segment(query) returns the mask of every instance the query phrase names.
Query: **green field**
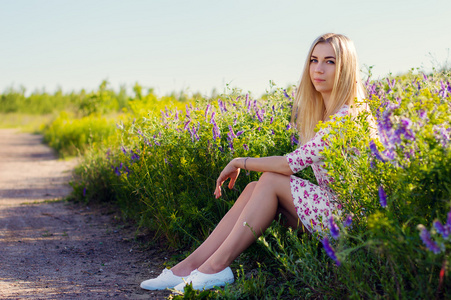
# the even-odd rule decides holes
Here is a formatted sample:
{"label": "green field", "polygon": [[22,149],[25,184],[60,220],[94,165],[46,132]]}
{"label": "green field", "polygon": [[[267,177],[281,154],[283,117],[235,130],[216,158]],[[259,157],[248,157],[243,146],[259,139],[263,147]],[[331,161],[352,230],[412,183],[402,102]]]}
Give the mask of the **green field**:
{"label": "green field", "polygon": [[[451,291],[451,142],[451,79],[449,71],[426,74],[409,72],[403,75],[367,81],[368,102],[378,123],[379,141],[372,141],[368,135],[365,115],[353,120],[347,119],[339,126],[332,124],[334,135],[328,137],[332,146],[324,151],[325,161],[334,181],[333,188],[342,202],[344,213],[330,221],[332,229],[327,241],[322,237],[289,230],[275,222],[251,249],[242,254],[231,267],[238,273],[236,283],[221,290],[203,292],[206,298],[304,299],[382,298],[395,299],[410,299],[447,298]],[[181,93],[160,97],[135,84],[134,95],[127,95],[124,89],[114,90],[104,81],[96,91],[65,94],[59,91],[52,94],[37,92],[25,97],[25,90],[6,90],[0,97],[0,127],[22,126],[22,129],[43,132],[46,142],[62,156],[81,155],[81,163],[76,172],[72,197],[75,201],[112,203],[120,209],[125,220],[153,233],[155,240],[162,240],[170,247],[189,250],[197,246],[205,239],[232,204],[246,184],[258,178],[260,174],[241,175],[234,190],[226,191],[221,199],[215,200],[212,194],[218,174],[232,157],[282,155],[295,150],[297,135],[289,123],[292,101],[292,87],[286,89],[274,87],[267,94],[257,98],[237,90],[211,98]],[[314,181],[311,170],[307,169],[297,175]],[[186,298],[200,296],[195,291],[187,291]]]}

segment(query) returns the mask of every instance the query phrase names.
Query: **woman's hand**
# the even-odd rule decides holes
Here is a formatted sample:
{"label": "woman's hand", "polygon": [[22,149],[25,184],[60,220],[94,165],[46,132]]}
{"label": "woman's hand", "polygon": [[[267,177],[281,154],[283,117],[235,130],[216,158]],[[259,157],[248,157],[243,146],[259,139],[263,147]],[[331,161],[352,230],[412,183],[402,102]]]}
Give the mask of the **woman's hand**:
{"label": "woman's hand", "polygon": [[236,180],[238,177],[240,172],[240,168],[236,166],[239,159],[232,159],[234,160],[230,161],[220,174],[217,180],[214,194],[217,200],[221,195],[221,187],[224,182],[228,179],[230,178],[230,181],[227,188],[231,189],[234,187]]}

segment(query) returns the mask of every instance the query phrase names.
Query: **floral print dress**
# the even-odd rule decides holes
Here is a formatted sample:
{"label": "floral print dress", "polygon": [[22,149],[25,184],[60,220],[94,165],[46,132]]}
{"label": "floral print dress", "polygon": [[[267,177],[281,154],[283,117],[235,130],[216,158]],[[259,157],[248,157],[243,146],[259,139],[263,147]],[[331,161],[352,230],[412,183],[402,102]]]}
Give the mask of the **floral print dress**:
{"label": "floral print dress", "polygon": [[[323,140],[324,135],[328,132],[329,128],[324,128],[317,132],[313,138],[293,152],[286,155],[287,160],[292,171],[296,173],[311,165],[319,185],[315,185],[307,180],[292,175],[290,180],[291,192],[297,213],[305,228],[311,232],[317,231],[322,234],[323,228],[327,228],[327,219],[333,213],[340,213],[342,207],[336,201],[336,199],[331,189],[328,185],[331,180],[327,174],[320,152],[324,149],[325,143]],[[334,120],[338,117],[342,117],[347,115],[349,110],[349,106],[345,105],[331,118]]]}

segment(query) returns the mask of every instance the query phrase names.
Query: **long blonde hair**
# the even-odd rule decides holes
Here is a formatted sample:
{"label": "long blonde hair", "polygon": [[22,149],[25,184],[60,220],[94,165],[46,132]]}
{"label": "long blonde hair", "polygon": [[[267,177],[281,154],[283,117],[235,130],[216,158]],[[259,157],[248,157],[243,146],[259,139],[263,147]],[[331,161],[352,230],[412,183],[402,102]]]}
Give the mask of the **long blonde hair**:
{"label": "long blonde hair", "polygon": [[[327,33],[317,38],[313,43],[309,51],[305,64],[302,77],[296,91],[292,114],[292,122],[295,122],[300,134],[301,144],[304,144],[316,135],[314,130],[318,122],[328,120],[330,116],[336,113],[345,104],[350,106],[354,104],[355,99],[362,100],[365,96],[364,88],[361,80],[356,51],[353,42],[344,35],[331,33]],[[318,43],[329,43],[334,49],[336,60],[335,78],[330,99],[331,104],[328,111],[320,92],[316,91],[311,80],[309,71],[310,61],[313,50]]]}

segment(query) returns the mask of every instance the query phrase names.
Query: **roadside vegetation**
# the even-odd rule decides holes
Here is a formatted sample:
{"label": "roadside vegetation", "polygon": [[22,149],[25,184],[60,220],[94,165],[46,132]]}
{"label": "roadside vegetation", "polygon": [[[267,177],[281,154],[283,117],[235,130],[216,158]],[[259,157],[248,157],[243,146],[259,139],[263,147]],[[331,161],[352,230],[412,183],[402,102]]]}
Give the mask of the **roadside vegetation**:
{"label": "roadside vegetation", "polygon": [[[343,214],[331,217],[327,236],[311,235],[285,228],[276,221],[253,246],[239,257],[232,267],[236,272],[236,283],[219,290],[199,292],[187,288],[185,295],[173,298],[262,299],[317,299],[370,298],[409,299],[446,298],[451,292],[451,126],[451,73],[446,70],[425,74],[413,70],[406,74],[373,80],[369,77],[365,84],[368,92],[367,103],[376,119],[379,140],[372,140],[367,133],[369,124],[364,113],[353,121],[348,117],[340,126],[332,125],[334,135],[327,138],[332,146],[324,151],[325,162],[334,180],[333,187],[342,202]],[[201,244],[249,181],[258,180],[259,173],[241,174],[234,190],[225,189],[222,198],[215,200],[213,194],[216,177],[232,157],[282,155],[294,150],[298,142],[296,131],[289,123],[294,87],[284,89],[271,86],[267,94],[257,98],[236,89],[215,97],[189,96],[183,93],[160,97],[136,84],[131,97],[122,89],[114,92],[104,80],[96,91],[64,94],[60,91],[50,94],[38,92],[26,97],[24,89],[8,89],[0,97],[0,113],[4,116],[25,114],[47,116],[47,123],[40,128],[47,143],[64,156],[81,155],[81,162],[76,172],[72,197],[75,201],[112,203],[119,208],[124,219],[135,224],[138,229],[152,232],[152,239],[163,241],[168,247],[189,250]],[[296,175],[314,181],[313,173],[307,169]]]}

